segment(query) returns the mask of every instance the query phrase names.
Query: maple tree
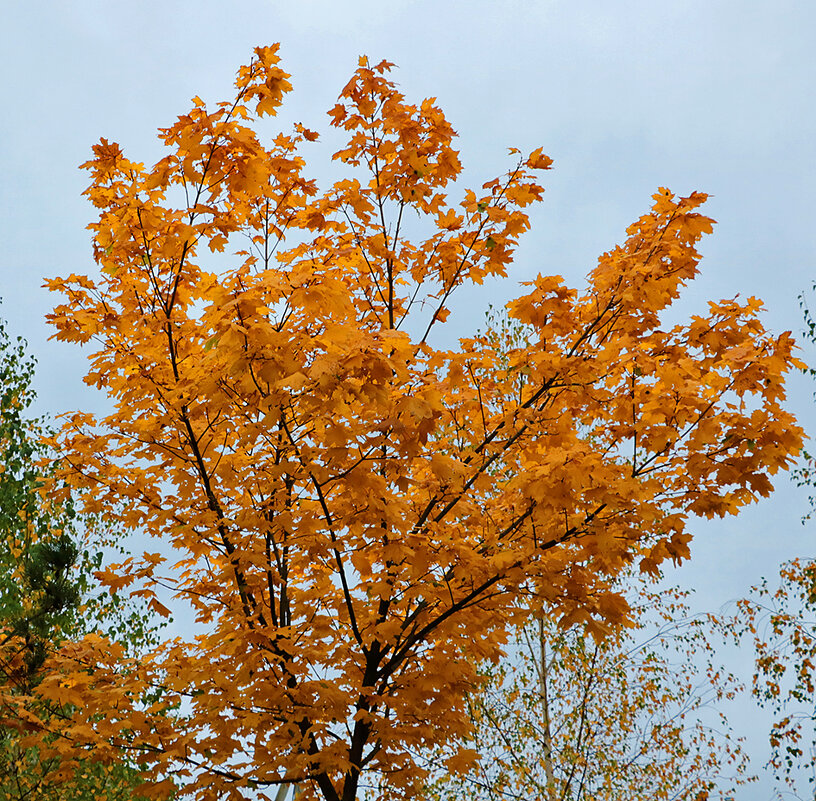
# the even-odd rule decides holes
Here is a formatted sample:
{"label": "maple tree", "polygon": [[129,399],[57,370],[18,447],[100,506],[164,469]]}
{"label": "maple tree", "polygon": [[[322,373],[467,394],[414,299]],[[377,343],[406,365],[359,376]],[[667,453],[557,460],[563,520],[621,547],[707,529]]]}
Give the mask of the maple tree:
{"label": "maple tree", "polygon": [[704,616],[690,617],[687,593],[676,588],[656,587],[646,578],[624,574],[621,580],[635,617],[633,629],[618,629],[598,643],[577,626],[564,630],[556,621],[540,616],[522,627],[502,663],[481,665],[488,682],[469,700],[474,729],[465,741],[480,757],[469,773],[456,776],[434,767],[449,753],[450,747],[429,755],[432,778],[427,797],[442,801],[464,798],[488,801],[534,798],[544,801],[611,801],[623,798],[635,801],[733,799],[736,788],[754,779],[747,774],[747,757],[722,712],[714,712],[723,702],[735,699],[743,687],[715,661],[711,635],[719,630]]}
{"label": "maple tree", "polygon": [[52,459],[40,440],[46,429],[44,419],[26,416],[35,396],[31,386],[35,361],[27,355],[24,342],[19,338],[13,344],[0,319],[0,535],[2,542],[0,549],[0,797],[6,801],[55,801],[69,797],[78,801],[130,799],[140,779],[136,767],[123,758],[105,763],[79,757],[75,771],[68,770],[63,754],[37,732],[41,722],[70,713],[62,705],[44,704],[34,696],[48,657],[62,641],[102,626],[111,635],[132,645],[149,643],[154,634],[141,611],[122,598],[110,598],[107,593],[95,595],[92,571],[101,565],[101,552],[79,551],[78,527],[84,522],[76,515],[70,503],[53,506],[40,493],[44,470]]}
{"label": "maple tree", "polygon": [[[353,801],[374,776],[391,798],[413,793],[425,775],[410,754],[424,744],[455,741],[470,731],[466,694],[481,681],[473,660],[499,660],[510,628],[532,608],[601,637],[632,616],[614,578],[634,561],[645,571],[688,556],[687,518],[729,514],[772,490],[769,476],[787,467],[801,445],[801,431],[783,406],[785,374],[796,365],[791,334],[772,335],[761,326],[758,299],[720,301],[684,325],[661,326],[661,315],[698,271],[697,242],[713,223],[698,211],[706,195],[657,192],[652,210],[629,228],[625,242],[602,256],[580,293],[555,276],[537,276],[508,307],[510,316],[536,331],[529,345],[505,352],[477,333],[449,349],[436,344],[457,288],[506,275],[519,237],[530,225],[525,209],[543,196],[536,176],[552,164],[540,149],[515,158],[511,171],[451,205],[447,196],[461,170],[453,129],[433,100],[410,105],[388,78],[389,64],[362,60],[329,116],[349,140],[335,155],[349,173],[323,192],[306,173],[304,151],[317,135],[300,124],[263,144],[253,125],[276,110],[291,87],[274,47],[261,47],[237,75],[235,98],[210,109],[197,97],[190,111],[159,133],[169,154],[147,169],[105,139],[94,147],[88,196],[100,215],[91,227],[100,276],[70,275],[45,282],[65,297],[50,316],[61,340],[93,345],[86,381],[112,398],[109,414],[69,414],[60,438],[64,480],[82,494],[85,511],[156,538],[160,548],[98,573],[113,590],[133,590],[159,612],[187,604],[196,624],[136,661],[98,635],[65,644],[37,691],[45,698],[69,691],[77,710],[56,739],[67,750],[79,743],[132,749],[145,764],[145,793],[159,798],[175,786],[195,798],[271,798],[298,784],[304,798]],[[466,771],[474,756],[464,748],[447,761],[451,771]],[[164,694],[149,705],[138,700],[154,686]]]}

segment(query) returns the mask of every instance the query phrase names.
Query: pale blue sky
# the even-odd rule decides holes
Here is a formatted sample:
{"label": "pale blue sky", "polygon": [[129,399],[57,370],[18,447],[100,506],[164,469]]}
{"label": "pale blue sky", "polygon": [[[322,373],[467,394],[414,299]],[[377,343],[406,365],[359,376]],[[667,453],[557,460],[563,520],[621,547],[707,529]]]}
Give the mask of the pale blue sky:
{"label": "pale blue sky", "polygon": [[[511,298],[516,284],[540,271],[560,273],[578,285],[598,254],[622,240],[626,225],[648,209],[651,195],[662,184],[683,195],[695,189],[713,194],[706,211],[720,223],[703,247],[702,275],[681,303],[682,312],[704,310],[706,299],[754,294],[766,300],[766,325],[778,330],[802,328],[797,296],[816,278],[813,199],[816,176],[816,115],[814,111],[816,4],[811,0],[353,0],[146,2],[6,0],[0,43],[2,82],[0,214],[0,309],[12,333],[24,334],[39,361],[40,410],[54,413],[80,407],[100,408],[102,399],[81,384],[85,359],[77,348],[46,341],[51,332],[42,320],[51,300],[40,287],[44,277],[93,270],[86,224],[93,212],[80,195],[88,180],[77,168],[100,136],[120,142],[131,159],[149,162],[160,155],[154,131],[185,111],[193,94],[212,102],[228,96],[235,70],[255,45],[281,41],[283,61],[295,87],[282,116],[325,132],[325,115],[362,55],[397,62],[396,79],[409,98],[436,96],[459,133],[467,181],[478,184],[508,167],[507,147],[543,148],[556,162],[546,179],[547,192],[509,280],[462,296],[450,325],[460,334],[481,322],[485,304]],[[774,497],[736,519],[696,524],[692,560],[675,578],[697,590],[699,606],[712,609],[736,596],[791,555],[814,555],[814,529],[798,523],[806,508],[805,493],[782,480]],[[810,383],[800,377],[791,383],[791,403],[808,429],[816,430]],[[763,743],[747,710],[733,713],[763,753]],[[746,790],[739,801],[767,799],[765,786]],[[312,172],[326,175],[325,167],[315,163]]]}

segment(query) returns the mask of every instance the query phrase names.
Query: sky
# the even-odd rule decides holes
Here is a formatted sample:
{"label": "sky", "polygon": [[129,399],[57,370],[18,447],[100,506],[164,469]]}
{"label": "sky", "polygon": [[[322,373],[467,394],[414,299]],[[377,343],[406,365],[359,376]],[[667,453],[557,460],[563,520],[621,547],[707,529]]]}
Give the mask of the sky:
{"label": "sky", "polygon": [[[532,216],[533,230],[523,238],[510,278],[461,296],[450,323],[452,333],[465,335],[481,324],[487,304],[501,305],[516,294],[518,281],[553,272],[579,287],[598,255],[622,241],[626,226],[650,208],[650,196],[662,185],[681,195],[698,189],[711,195],[704,211],[719,222],[702,247],[702,273],[677,306],[680,315],[705,311],[707,300],[754,295],[766,302],[765,324],[769,329],[802,331],[799,297],[816,279],[812,194],[816,183],[816,112],[814,108],[816,5],[812,0],[379,0],[195,0],[5,2],[0,42],[0,236],[0,314],[8,320],[10,333],[24,335],[38,361],[38,411],[55,415],[70,409],[104,409],[104,398],[82,384],[86,358],[79,348],[52,341],[44,317],[55,301],[41,287],[44,277],[93,272],[88,225],[94,212],[81,195],[89,180],[78,168],[101,136],[120,143],[130,159],[150,163],[162,156],[155,129],[170,124],[196,94],[213,103],[229,96],[236,68],[249,60],[253,46],[277,42],[294,87],[281,116],[284,129],[295,119],[320,132],[328,129],[326,114],[362,56],[398,64],[393,76],[410,101],[435,96],[458,132],[466,183],[475,186],[511,165],[507,150],[541,147],[556,163],[545,176],[546,198]],[[692,559],[670,578],[695,589],[698,608],[712,610],[737,597],[789,557],[813,555],[814,525],[801,525],[808,493],[782,478],[773,497],[735,518],[693,524]],[[797,375],[790,381],[790,406],[807,430],[816,431],[812,381]],[[733,712],[733,722],[751,736],[758,770],[765,747],[751,710],[747,706]],[[744,791],[738,801],[762,801],[770,796],[767,781]],[[329,175],[328,151],[317,146],[313,174]],[[801,356],[816,365],[815,349],[804,342]]]}

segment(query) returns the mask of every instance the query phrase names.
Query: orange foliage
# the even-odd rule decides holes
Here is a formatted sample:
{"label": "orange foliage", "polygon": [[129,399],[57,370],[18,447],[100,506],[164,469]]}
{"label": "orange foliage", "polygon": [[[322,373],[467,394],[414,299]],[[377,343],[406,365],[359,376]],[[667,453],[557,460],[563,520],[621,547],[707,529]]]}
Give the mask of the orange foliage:
{"label": "orange foliage", "polygon": [[[785,374],[796,365],[790,333],[774,336],[762,329],[758,300],[712,302],[707,315],[669,329],[660,316],[697,272],[696,244],[713,222],[698,211],[706,195],[678,198],[661,188],[651,211],[629,227],[627,241],[601,257],[583,292],[567,288],[560,277],[538,276],[508,308],[511,317],[534,328],[532,343],[506,352],[486,335],[474,334],[449,350],[433,344],[457,288],[507,274],[519,236],[530,226],[525,208],[543,196],[536,173],[552,163],[539,149],[452,206],[446,192],[461,170],[453,129],[432,100],[410,105],[387,78],[390,64],[362,61],[329,116],[349,141],[336,155],[350,173],[323,193],[307,175],[302,150],[316,135],[302,126],[262,144],[252,125],[274,111],[290,87],[273,48],[260,48],[238,75],[236,98],[210,111],[201,100],[160,135],[170,153],[150,169],[128,160],[116,144],[101,140],[88,164],[98,278],[76,275],[46,281],[66,299],[50,316],[60,340],[95,344],[86,381],[104,390],[116,404],[108,416],[70,415],[60,440],[71,482],[84,496],[86,509],[105,514],[127,502],[121,524],[159,539],[174,555],[166,565],[147,554],[102,577],[115,587],[134,581],[148,595],[163,587],[201,624],[132,665],[100,638],[74,643],[52,667],[66,674],[43,691],[72,694],[77,716],[64,728],[64,744],[115,742],[141,750],[157,797],[169,776],[196,798],[271,798],[281,784],[299,783],[308,797],[353,801],[370,771],[385,777],[390,796],[410,795],[422,777],[409,749],[458,738],[470,728],[464,696],[477,680],[472,660],[499,658],[508,627],[531,597],[551,615],[587,624],[598,637],[628,619],[613,587],[615,575],[636,559],[646,571],[688,556],[687,516],[729,514],[772,490],[767,476],[787,467],[801,444],[801,431],[783,407]],[[406,220],[418,217],[432,230],[417,242],[405,237]],[[136,703],[152,685],[163,689],[159,700],[147,708]]]}

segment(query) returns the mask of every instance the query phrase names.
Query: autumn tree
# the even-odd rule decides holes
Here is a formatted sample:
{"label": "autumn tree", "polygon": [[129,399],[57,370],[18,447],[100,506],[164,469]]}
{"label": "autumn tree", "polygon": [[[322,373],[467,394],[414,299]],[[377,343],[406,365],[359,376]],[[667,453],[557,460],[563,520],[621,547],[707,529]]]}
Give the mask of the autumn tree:
{"label": "autumn tree", "polygon": [[759,705],[769,710],[772,716],[769,740],[771,757],[768,766],[777,784],[778,798],[812,799],[816,780],[816,678],[814,671],[816,658],[816,562],[812,558],[800,558],[784,564],[780,567],[777,583],[764,579],[744,598],[739,600],[733,613],[721,618],[722,629],[738,644],[753,646],[755,659],[751,691]]}
{"label": "autumn tree", "polygon": [[133,645],[150,643],[153,632],[142,611],[125,600],[100,593],[91,573],[101,565],[102,551],[79,550],[81,520],[69,502],[53,506],[41,493],[44,470],[53,457],[40,441],[47,430],[43,419],[28,416],[34,395],[31,385],[35,361],[27,354],[22,339],[12,342],[0,319],[0,577],[0,798],[4,801],[56,801],[69,797],[78,801],[113,801],[133,798],[140,774],[122,753],[117,760],[102,762],[87,757],[76,760],[74,773],[48,737],[40,739],[41,724],[71,714],[66,705],[35,700],[36,688],[44,676],[46,661],[62,641],[102,627],[111,636]]}
{"label": "autumn tree", "polygon": [[[159,798],[174,780],[193,798],[271,798],[296,783],[306,798],[352,801],[374,777],[392,799],[418,790],[425,775],[411,755],[419,746],[456,740],[470,732],[466,695],[480,680],[473,659],[499,660],[511,626],[531,609],[602,636],[632,616],[614,578],[634,562],[654,572],[663,560],[688,557],[688,517],[727,515],[771,491],[770,475],[787,467],[801,444],[801,431],[783,407],[785,375],[795,364],[792,336],[764,330],[757,299],[718,301],[683,325],[664,326],[660,317],[697,273],[697,243],[713,222],[698,211],[706,196],[676,197],[663,188],[620,245],[601,256],[582,292],[568,288],[559,276],[537,276],[508,307],[510,316],[536,331],[530,344],[503,355],[479,333],[446,348],[439,334],[459,288],[507,276],[519,237],[530,226],[526,210],[544,192],[536,177],[552,163],[539,149],[526,156],[513,149],[508,173],[448,200],[461,169],[453,129],[433,100],[411,105],[387,77],[391,65],[362,60],[329,116],[348,141],[335,155],[348,174],[322,192],[306,171],[305,152],[316,134],[301,125],[261,142],[255,123],[274,113],[291,87],[274,47],[261,47],[238,73],[235,97],[210,109],[197,97],[190,111],[159,133],[168,154],[150,169],[127,158],[116,144],[102,139],[88,164],[97,276],[71,275],[46,281],[63,299],[49,318],[61,340],[90,345],[88,381],[111,397],[108,414],[70,414],[61,435],[65,480],[84,496],[84,509],[159,540],[160,548],[99,573],[112,589],[133,589],[160,611],[169,602],[188,607],[197,625],[133,661],[98,636],[67,644],[38,689],[45,698],[67,685],[82,703],[58,734],[65,750],[81,742],[140,750],[149,792]],[[449,759],[450,771],[466,770],[472,756],[465,750]],[[147,706],[137,699],[158,685],[163,699]],[[167,704],[180,704],[177,718],[161,715]]]}
{"label": "autumn tree", "polygon": [[733,734],[720,705],[737,697],[742,688],[737,679],[717,664],[713,640],[719,633],[706,616],[690,616],[687,591],[657,586],[648,578],[624,574],[622,589],[634,613],[632,629],[619,629],[597,642],[578,625],[565,630],[554,620],[540,616],[522,626],[501,663],[481,665],[488,682],[468,699],[474,727],[465,744],[478,754],[478,761],[465,775],[451,775],[443,767],[450,746],[427,754],[432,771],[427,797],[440,801],[468,798],[478,801],[502,801],[533,798],[545,801],[660,801],[694,801],[705,798],[734,799],[735,788],[751,780],[740,740]]}

